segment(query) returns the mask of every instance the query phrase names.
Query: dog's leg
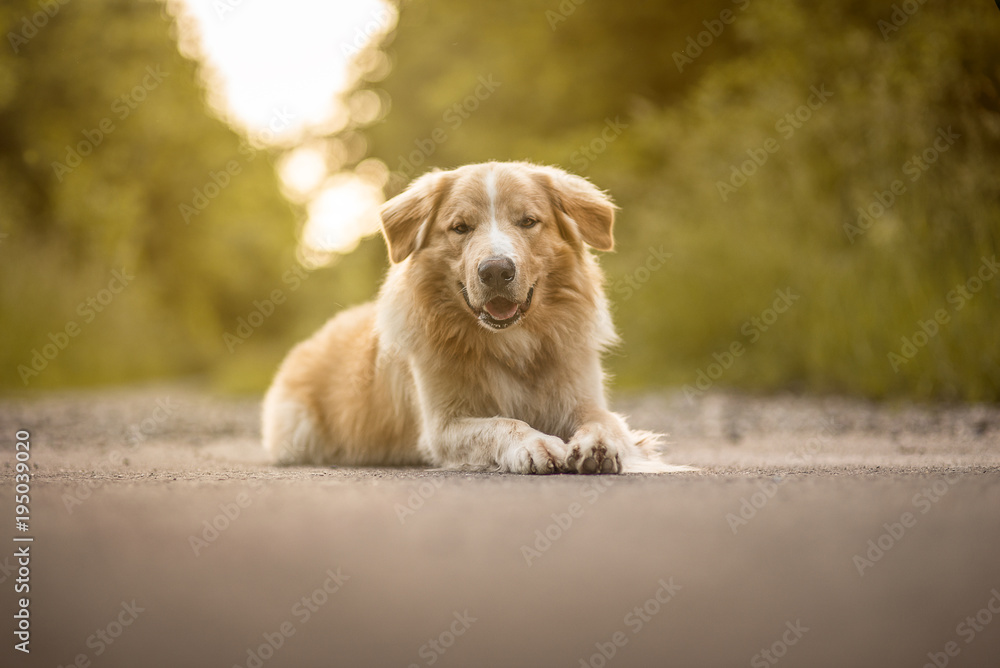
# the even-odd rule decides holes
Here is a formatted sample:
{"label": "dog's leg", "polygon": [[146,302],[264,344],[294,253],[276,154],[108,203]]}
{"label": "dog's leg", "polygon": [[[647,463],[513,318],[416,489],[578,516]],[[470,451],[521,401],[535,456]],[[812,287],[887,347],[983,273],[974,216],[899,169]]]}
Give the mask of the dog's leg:
{"label": "dog's leg", "polygon": [[632,443],[630,434],[623,420],[615,414],[599,409],[584,411],[581,425],[576,431],[567,445],[567,455],[563,471],[587,474],[606,473],[618,473],[622,471],[622,458]]}
{"label": "dog's leg", "polygon": [[631,431],[621,416],[599,408],[582,411],[583,421],[567,445],[567,457],[561,471],[589,474],[598,473],[648,472],[664,473],[697,470],[687,466],[672,466],[661,462],[656,446],[659,442],[659,435],[642,431]]}
{"label": "dog's leg", "polygon": [[565,465],[566,445],[560,438],[542,433],[520,420],[504,418],[456,418],[425,431],[421,439],[421,448],[433,461],[446,468],[488,470],[526,474],[547,474],[559,472]]}
{"label": "dog's leg", "polygon": [[323,458],[323,440],[317,428],[316,421],[310,410],[299,402],[285,397],[280,387],[272,387],[266,395],[263,407],[262,432],[264,446],[278,464],[286,465],[297,464],[320,464]]}

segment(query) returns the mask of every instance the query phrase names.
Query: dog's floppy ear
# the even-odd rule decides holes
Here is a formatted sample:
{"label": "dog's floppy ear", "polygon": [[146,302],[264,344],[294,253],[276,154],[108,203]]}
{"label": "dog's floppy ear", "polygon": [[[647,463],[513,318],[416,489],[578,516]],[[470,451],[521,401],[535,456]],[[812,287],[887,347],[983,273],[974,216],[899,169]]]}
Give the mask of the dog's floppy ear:
{"label": "dog's floppy ear", "polygon": [[542,184],[549,190],[555,208],[570,220],[559,222],[564,234],[572,241],[579,239],[598,250],[611,251],[614,245],[612,231],[616,208],[610,198],[587,180],[553,167],[537,167]]}
{"label": "dog's floppy ear", "polygon": [[432,220],[451,183],[451,173],[434,170],[413,181],[407,189],[384,204],[380,210],[381,225],[392,263],[402,262],[409,255],[423,246]]}

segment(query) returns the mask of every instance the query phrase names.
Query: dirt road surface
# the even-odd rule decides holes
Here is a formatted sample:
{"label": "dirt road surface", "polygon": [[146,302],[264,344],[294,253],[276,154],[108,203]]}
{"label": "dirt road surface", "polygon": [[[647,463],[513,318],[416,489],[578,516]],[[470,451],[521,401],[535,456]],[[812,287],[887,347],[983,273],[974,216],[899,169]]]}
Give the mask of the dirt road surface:
{"label": "dirt road surface", "polygon": [[[1000,408],[985,406],[886,406],[841,399],[707,395],[691,402],[676,394],[621,397],[615,403],[636,426],[668,432],[667,460],[701,467],[695,474],[531,477],[408,469],[275,468],[260,449],[257,399],[220,399],[177,385],[0,399],[2,549],[0,559],[4,666],[208,666],[229,667],[409,666],[642,666],[1000,666]],[[16,443],[19,429],[30,432],[30,500],[27,532],[16,529]],[[29,655],[15,649],[22,598],[27,598]],[[15,552],[27,548],[24,571]]]}

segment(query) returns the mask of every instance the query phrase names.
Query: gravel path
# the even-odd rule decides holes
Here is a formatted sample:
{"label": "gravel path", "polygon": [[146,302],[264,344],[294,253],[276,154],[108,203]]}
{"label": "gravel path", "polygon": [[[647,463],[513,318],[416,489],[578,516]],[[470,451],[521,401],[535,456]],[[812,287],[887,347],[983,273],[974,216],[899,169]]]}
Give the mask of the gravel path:
{"label": "gravel path", "polygon": [[[888,405],[838,398],[707,396],[690,403],[678,394],[621,397],[615,404],[635,426],[668,432],[668,461],[701,467],[698,472],[670,476],[530,477],[407,469],[274,468],[259,449],[258,399],[224,399],[175,385],[0,399],[0,433],[6,441],[0,504],[8,547],[0,552],[0,601],[11,633],[18,609],[16,537],[30,536],[30,656],[15,651],[10,631],[0,655],[2,666],[603,666],[998,666],[1000,638],[1000,407]],[[19,428],[31,432],[30,531],[14,530],[14,442]]]}

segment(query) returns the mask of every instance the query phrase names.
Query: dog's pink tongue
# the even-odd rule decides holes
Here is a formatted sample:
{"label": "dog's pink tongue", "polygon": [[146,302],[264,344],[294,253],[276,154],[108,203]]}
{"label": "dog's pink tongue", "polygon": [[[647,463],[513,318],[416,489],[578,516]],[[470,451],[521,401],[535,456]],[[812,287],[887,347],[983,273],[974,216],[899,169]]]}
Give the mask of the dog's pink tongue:
{"label": "dog's pink tongue", "polygon": [[496,320],[504,321],[512,317],[516,314],[518,308],[518,304],[503,298],[498,297],[488,301],[485,305],[485,310]]}

